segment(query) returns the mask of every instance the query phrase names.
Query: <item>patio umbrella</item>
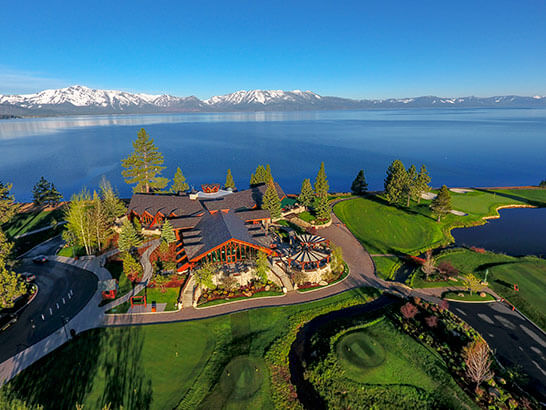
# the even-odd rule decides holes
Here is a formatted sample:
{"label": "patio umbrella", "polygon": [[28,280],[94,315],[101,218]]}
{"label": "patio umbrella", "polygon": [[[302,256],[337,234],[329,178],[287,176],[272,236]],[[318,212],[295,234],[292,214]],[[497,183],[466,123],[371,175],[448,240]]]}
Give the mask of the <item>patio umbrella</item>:
{"label": "patio umbrella", "polygon": [[298,241],[304,246],[309,246],[313,247],[318,245],[327,241],[325,238],[318,235],[316,235],[304,233],[305,234],[298,234],[297,237]]}

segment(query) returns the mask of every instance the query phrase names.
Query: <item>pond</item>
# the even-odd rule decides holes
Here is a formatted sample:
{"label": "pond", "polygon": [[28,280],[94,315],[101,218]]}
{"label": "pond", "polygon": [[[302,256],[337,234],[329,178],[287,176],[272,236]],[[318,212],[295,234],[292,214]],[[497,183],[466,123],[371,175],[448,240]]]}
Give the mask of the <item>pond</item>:
{"label": "pond", "polygon": [[451,230],[457,246],[474,246],[496,252],[505,253],[514,256],[529,255],[546,256],[546,208],[514,208],[499,210],[500,218],[490,220],[485,225],[469,228],[459,228]]}

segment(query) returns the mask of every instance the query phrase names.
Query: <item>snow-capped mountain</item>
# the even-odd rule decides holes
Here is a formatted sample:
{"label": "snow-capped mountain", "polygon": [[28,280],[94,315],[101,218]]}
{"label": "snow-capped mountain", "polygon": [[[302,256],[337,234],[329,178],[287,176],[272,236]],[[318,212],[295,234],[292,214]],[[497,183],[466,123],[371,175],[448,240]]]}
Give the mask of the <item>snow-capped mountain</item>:
{"label": "snow-capped mountain", "polygon": [[76,85],[66,88],[42,91],[35,94],[15,95],[0,95],[0,117],[42,115],[91,114],[148,113],[238,111],[285,111],[310,110],[372,109],[425,108],[446,107],[450,108],[501,107],[546,107],[546,97],[541,96],[525,97],[518,96],[474,97],[449,98],[430,96],[396,99],[357,100],[319,95],[310,91],[254,90],[237,92],[220,96],[214,96],[203,101],[194,96],[186,97],[179,97],[168,95],[155,95],[112,90],[102,90]]}
{"label": "snow-capped mountain", "polygon": [[259,104],[264,105],[273,104],[277,104],[281,102],[296,103],[302,103],[306,104],[320,101],[322,97],[310,91],[304,91],[296,90],[292,91],[272,90],[254,90],[248,91],[242,90],[234,93],[212,97],[203,101],[206,104],[211,106],[218,105],[226,105]]}

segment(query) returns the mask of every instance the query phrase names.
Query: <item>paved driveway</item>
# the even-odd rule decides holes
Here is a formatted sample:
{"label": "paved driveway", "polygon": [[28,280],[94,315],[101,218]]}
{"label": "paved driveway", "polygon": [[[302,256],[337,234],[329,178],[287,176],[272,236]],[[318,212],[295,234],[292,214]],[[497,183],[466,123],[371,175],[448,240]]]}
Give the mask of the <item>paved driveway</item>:
{"label": "paved driveway", "polygon": [[494,350],[499,361],[506,367],[518,365],[522,367],[529,377],[529,388],[535,392],[542,401],[546,401],[546,339],[543,333],[529,322],[517,312],[512,310],[501,302],[482,304],[474,304],[450,302],[450,310],[459,316],[479,332]]}
{"label": "paved driveway", "polygon": [[89,301],[97,289],[97,277],[90,272],[71,265],[50,261],[42,265],[33,264],[30,260],[20,264],[17,268],[17,272],[30,272],[36,274],[36,283],[39,289],[38,293],[32,302],[22,310],[16,323],[0,333],[0,363],[53,333],[79,312]]}

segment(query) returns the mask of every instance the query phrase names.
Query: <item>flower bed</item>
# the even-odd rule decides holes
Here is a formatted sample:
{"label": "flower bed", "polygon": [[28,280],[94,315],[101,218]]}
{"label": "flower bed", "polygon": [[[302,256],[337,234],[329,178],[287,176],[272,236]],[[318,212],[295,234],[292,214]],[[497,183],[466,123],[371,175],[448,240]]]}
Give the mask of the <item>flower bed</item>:
{"label": "flower bed", "polygon": [[222,289],[218,288],[213,290],[207,290],[202,293],[197,304],[199,306],[218,300],[230,300],[244,298],[254,297],[255,294],[262,292],[280,292],[280,288],[274,283],[269,281],[265,284],[257,282],[253,280],[249,285],[233,290]]}

